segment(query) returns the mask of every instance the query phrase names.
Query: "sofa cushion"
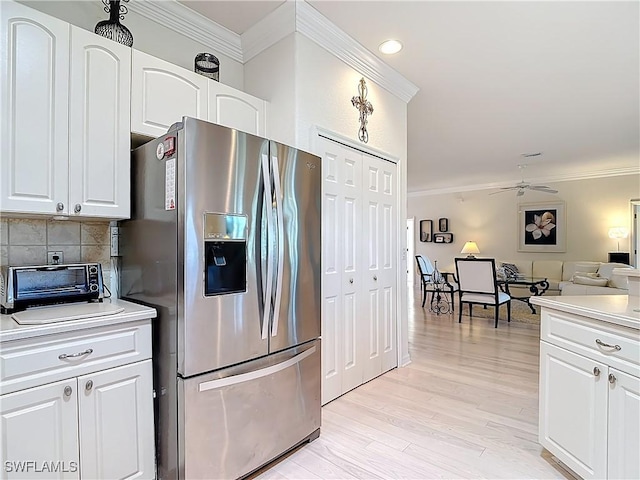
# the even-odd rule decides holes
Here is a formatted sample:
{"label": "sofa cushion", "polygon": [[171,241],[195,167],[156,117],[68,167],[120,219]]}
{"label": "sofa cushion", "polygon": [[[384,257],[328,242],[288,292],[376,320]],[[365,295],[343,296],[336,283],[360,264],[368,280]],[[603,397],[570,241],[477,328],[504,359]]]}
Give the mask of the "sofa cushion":
{"label": "sofa cushion", "polygon": [[560,260],[537,260],[533,261],[532,274],[535,277],[544,277],[551,281],[552,280],[558,281],[562,278],[563,262]]}
{"label": "sofa cushion", "polygon": [[580,261],[565,261],[563,265],[561,279],[564,281],[570,281],[574,274],[578,272],[583,273],[596,273],[600,266],[600,262]]}
{"label": "sofa cushion", "polygon": [[561,296],[574,295],[615,295],[628,294],[627,290],[615,288],[586,285],[581,285],[570,282],[562,282]]}
{"label": "sofa cushion", "polygon": [[609,279],[604,277],[600,277],[584,275],[580,275],[576,273],[573,277],[573,283],[581,285],[586,285],[599,286],[603,287],[608,285]]}

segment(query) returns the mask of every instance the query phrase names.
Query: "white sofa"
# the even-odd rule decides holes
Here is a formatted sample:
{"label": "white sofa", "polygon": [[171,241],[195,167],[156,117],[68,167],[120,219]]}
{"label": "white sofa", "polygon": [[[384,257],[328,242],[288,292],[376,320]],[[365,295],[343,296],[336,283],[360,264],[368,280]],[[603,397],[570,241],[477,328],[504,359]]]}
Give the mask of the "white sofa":
{"label": "white sofa", "polygon": [[[518,273],[525,276],[546,277],[550,285],[544,295],[595,295],[628,294],[628,280],[626,276],[612,274],[614,268],[632,268],[627,265],[616,263],[606,263],[586,261],[538,260],[517,261],[497,260],[495,264],[497,268],[506,263],[515,265],[518,269]],[[525,290],[514,285],[509,288],[515,296],[526,296]]]}

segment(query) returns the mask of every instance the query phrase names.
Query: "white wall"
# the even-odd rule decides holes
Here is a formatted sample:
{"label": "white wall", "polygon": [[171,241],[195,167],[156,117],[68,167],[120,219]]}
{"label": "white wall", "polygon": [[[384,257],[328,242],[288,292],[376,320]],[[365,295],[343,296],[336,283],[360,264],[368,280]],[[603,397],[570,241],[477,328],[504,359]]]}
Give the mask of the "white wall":
{"label": "white wall", "polygon": [[[492,257],[504,260],[549,259],[606,261],[608,252],[616,250],[616,241],[608,238],[608,229],[613,226],[631,227],[630,200],[640,196],[640,174],[596,179],[549,183],[560,192],[556,195],[528,191],[523,197],[515,197],[515,191],[490,195],[491,190],[435,195],[411,196],[408,200],[408,217],[416,216],[416,254],[423,254],[434,260],[438,260],[438,266],[444,270],[453,268],[453,259],[458,256],[465,242],[471,240],[476,241],[483,257]],[[567,247],[565,253],[523,253],[517,251],[518,237],[518,203],[564,201],[566,205],[567,229]],[[449,230],[454,236],[454,241],[451,245],[419,242],[419,220],[432,219],[437,233],[437,220],[442,217],[449,218]],[[629,240],[620,240],[620,251],[629,251]]]}
{"label": "white wall", "polygon": [[[122,22],[132,33],[134,40],[133,48],[193,71],[194,67],[194,59],[197,53],[204,52],[213,53],[220,61],[220,82],[238,89],[243,90],[243,65],[227,56],[220,54],[210,47],[194,41],[136,13],[129,11]],[[109,15],[103,10],[104,6],[100,0],[86,1],[40,1],[22,0],[18,2],[79,27],[93,32],[96,24],[100,21],[108,19]]]}

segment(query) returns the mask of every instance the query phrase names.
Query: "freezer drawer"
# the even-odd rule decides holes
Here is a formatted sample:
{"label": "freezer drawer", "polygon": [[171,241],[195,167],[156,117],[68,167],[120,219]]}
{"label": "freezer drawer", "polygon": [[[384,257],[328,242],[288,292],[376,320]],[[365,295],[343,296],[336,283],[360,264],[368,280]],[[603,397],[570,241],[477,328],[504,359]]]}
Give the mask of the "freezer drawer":
{"label": "freezer drawer", "polygon": [[221,371],[178,381],[178,402],[179,416],[184,419],[179,432],[180,479],[237,478],[253,471],[303,441],[320,427],[320,339],[304,345]]}

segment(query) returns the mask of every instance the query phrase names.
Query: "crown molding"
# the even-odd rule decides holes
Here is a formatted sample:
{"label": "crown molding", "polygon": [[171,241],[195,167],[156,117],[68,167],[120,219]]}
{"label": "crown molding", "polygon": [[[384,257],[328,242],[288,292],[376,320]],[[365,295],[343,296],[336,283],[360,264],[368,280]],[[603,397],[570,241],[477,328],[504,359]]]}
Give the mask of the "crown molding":
{"label": "crown molding", "polygon": [[174,0],[159,1],[145,0],[138,0],[127,3],[127,9],[208,47],[236,61],[243,63],[243,53],[240,36],[183,5]]}
{"label": "crown molding", "polygon": [[[625,168],[610,169],[544,177],[528,178],[526,183],[555,183],[568,181],[585,180],[630,175],[640,175],[640,167],[627,167]],[[514,181],[510,182],[491,183],[430,189],[415,191],[411,191],[407,193],[407,197],[417,197],[456,193],[494,189],[514,186]]]}
{"label": "crown molding", "polygon": [[418,91],[418,87],[388,65],[340,29],[305,1],[296,1],[296,30],[327,50],[352,68],[398,97],[408,103]]}
{"label": "crown molding", "polygon": [[295,2],[291,1],[287,1],[241,35],[241,42],[243,53],[244,62],[247,62],[287,36],[295,32]]}

